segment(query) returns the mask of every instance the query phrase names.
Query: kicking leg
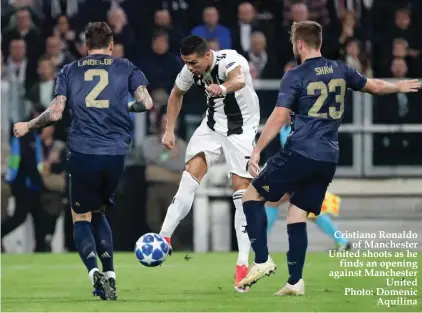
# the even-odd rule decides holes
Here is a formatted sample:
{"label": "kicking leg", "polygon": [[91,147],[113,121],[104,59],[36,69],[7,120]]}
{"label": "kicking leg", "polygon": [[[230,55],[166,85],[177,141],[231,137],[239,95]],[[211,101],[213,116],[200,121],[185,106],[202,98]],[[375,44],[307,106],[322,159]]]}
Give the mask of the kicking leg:
{"label": "kicking leg", "polygon": [[171,203],[167,211],[160,233],[160,235],[164,237],[169,244],[171,243],[170,239],[176,228],[182,219],[188,214],[191,209],[196,191],[199,186],[200,182],[207,172],[207,165],[204,153],[199,153],[187,162],[185,170],[182,175],[178,190]]}
{"label": "kicking leg", "polygon": [[242,197],[249,185],[251,180],[247,178],[242,177],[232,173],[232,185],[234,192],[233,196],[233,200],[235,207],[234,225],[237,239],[238,247],[238,257],[236,265],[235,282],[235,287],[236,291],[241,292],[247,291],[247,289],[237,288],[237,284],[244,278],[246,277],[248,270],[249,258],[250,246],[251,244],[248,235],[246,231],[246,225],[247,223],[245,214],[243,209],[242,202]]}

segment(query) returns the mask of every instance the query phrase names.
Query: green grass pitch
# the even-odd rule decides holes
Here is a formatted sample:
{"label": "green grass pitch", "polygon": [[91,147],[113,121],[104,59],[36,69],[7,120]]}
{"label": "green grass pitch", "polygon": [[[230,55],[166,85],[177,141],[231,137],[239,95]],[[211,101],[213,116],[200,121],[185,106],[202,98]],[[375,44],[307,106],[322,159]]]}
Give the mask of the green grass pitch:
{"label": "green grass pitch", "polygon": [[[238,254],[232,253],[187,253],[193,259],[185,260],[186,253],[176,253],[169,258],[163,266],[155,268],[147,268],[140,265],[132,253],[117,253],[115,262],[117,275],[118,301],[102,301],[91,296],[91,288],[86,271],[77,254],[48,254],[2,255],[1,266],[1,307],[1,311],[88,312],[110,312],[114,311],[127,312],[153,311],[158,312],[180,311],[203,312],[219,311],[224,312],[270,312],[293,311],[303,312],[334,311],[367,311],[401,311],[406,312],[422,310],[422,279],[419,273],[418,296],[406,298],[418,299],[418,305],[406,306],[397,305],[390,307],[377,305],[378,296],[344,296],[344,287],[365,288],[385,287],[385,277],[347,277],[336,280],[329,276],[329,271],[340,269],[338,259],[329,258],[327,253],[308,253],[304,274],[306,293],[305,297],[276,297],[272,295],[281,288],[287,277],[287,267],[285,261],[285,253],[273,254],[273,258],[278,265],[277,273],[260,281],[247,293],[236,293],[233,288],[234,266]],[[418,261],[422,262],[422,254],[419,254]],[[397,299],[395,295],[384,299]]]}

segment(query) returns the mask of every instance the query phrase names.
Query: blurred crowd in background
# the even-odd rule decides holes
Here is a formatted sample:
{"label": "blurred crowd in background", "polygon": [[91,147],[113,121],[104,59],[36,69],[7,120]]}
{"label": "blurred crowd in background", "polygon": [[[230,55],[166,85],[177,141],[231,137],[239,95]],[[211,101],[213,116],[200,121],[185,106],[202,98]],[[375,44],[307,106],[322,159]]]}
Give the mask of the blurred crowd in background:
{"label": "blurred crowd in background", "polygon": [[[389,78],[421,77],[422,69],[422,0],[259,0],[253,1],[229,0],[1,0],[1,62],[2,220],[2,238],[24,222],[29,211],[33,217],[35,229],[36,251],[48,251],[57,218],[66,207],[65,182],[66,141],[70,117],[67,112],[61,122],[38,133],[32,133],[19,140],[11,135],[12,122],[27,120],[41,113],[52,101],[56,75],[63,66],[86,55],[84,44],[84,26],[91,21],[107,21],[114,32],[114,55],[128,58],[144,72],[150,83],[148,87],[156,106],[140,124],[136,124],[135,132],[142,128],[146,136],[132,154],[134,164],[138,156],[146,167],[143,172],[147,197],[146,212],[146,227],[158,232],[167,207],[176,191],[184,163],[185,144],[206,110],[204,96],[194,90],[186,96],[180,123],[178,146],[169,153],[160,145],[160,137],[165,121],[165,106],[175,78],[183,65],[178,52],[180,39],[189,34],[196,34],[207,38],[212,49],[235,49],[249,61],[253,79],[280,79],[285,71],[296,65],[289,40],[289,28],[294,21],[317,20],[324,28],[323,55],[329,58],[341,59],[367,76]],[[261,115],[264,121],[273,110],[276,92],[258,92],[261,103]],[[406,100],[396,102],[407,122],[412,120],[412,111],[402,107]],[[8,200],[13,194],[15,201],[14,214],[8,213]]]}

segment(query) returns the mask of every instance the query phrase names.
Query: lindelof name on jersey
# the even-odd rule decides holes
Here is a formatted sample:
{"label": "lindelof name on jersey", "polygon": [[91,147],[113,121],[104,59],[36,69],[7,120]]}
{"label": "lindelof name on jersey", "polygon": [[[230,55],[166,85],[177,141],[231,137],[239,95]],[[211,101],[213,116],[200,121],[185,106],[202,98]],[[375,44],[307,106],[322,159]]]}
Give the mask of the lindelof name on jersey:
{"label": "lindelof name on jersey", "polygon": [[112,65],[113,61],[113,59],[111,58],[107,58],[103,59],[93,59],[79,60],[78,62],[78,66],[93,66],[104,65],[108,66]]}
{"label": "lindelof name on jersey", "polygon": [[334,72],[333,67],[331,66],[324,66],[320,67],[316,67],[315,70],[314,68],[316,75],[322,75],[333,74]]}

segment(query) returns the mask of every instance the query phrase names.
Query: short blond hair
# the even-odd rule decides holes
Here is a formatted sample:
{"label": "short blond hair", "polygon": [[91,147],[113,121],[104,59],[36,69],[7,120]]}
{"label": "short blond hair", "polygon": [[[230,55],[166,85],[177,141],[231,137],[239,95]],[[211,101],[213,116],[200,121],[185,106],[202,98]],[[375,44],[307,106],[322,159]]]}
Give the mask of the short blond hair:
{"label": "short blond hair", "polygon": [[321,48],[322,42],[322,27],[319,23],[312,21],[304,21],[302,22],[295,22],[291,27],[290,36],[290,40],[292,44],[298,40],[304,41],[308,47],[317,49]]}

